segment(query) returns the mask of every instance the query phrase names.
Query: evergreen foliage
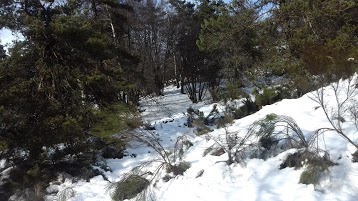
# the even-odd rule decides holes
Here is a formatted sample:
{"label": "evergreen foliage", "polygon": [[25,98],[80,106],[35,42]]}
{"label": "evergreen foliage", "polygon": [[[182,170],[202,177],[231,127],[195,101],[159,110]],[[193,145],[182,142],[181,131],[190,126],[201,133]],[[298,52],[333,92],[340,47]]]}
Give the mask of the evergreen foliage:
{"label": "evergreen foliage", "polygon": [[27,187],[32,185],[35,178],[46,181],[52,176],[45,178],[48,170],[68,165],[63,170],[69,170],[72,164],[78,168],[89,165],[92,158],[91,154],[94,150],[90,141],[91,129],[95,128],[98,122],[103,121],[96,111],[96,106],[101,110],[121,101],[120,94],[131,86],[124,78],[123,69],[124,60],[131,60],[117,45],[114,39],[108,30],[108,23],[103,23],[103,17],[109,13],[105,10],[111,8],[113,12],[122,8],[117,1],[86,1],[82,3],[75,1],[64,2],[54,1],[10,1],[2,2],[1,18],[9,18],[1,26],[18,31],[24,36],[24,40],[16,42],[9,51],[10,55],[2,59],[0,65],[0,88],[2,92],[0,96],[0,120],[1,124],[0,137],[2,148],[1,156],[25,172],[16,185]]}

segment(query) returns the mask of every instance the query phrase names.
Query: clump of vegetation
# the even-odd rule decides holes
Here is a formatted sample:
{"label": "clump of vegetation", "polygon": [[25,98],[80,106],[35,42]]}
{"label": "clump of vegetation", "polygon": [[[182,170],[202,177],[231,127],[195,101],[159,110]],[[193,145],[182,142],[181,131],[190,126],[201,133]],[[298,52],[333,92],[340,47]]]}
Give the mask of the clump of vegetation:
{"label": "clump of vegetation", "polygon": [[70,199],[70,198],[74,196],[75,193],[73,189],[69,187],[66,188],[58,192],[57,197],[58,197],[58,201],[66,201]]}
{"label": "clump of vegetation", "polygon": [[[220,149],[216,149],[216,150],[219,154],[223,149],[226,154],[227,154],[228,158],[226,162],[229,165],[233,164],[231,163],[239,162],[246,156],[246,152],[251,150],[252,148],[257,146],[254,139],[255,137],[256,136],[252,133],[248,132],[246,134],[242,134],[238,131],[230,131],[227,125],[223,128],[225,132],[221,135],[216,136],[208,135],[209,138],[215,141],[215,146],[220,147]],[[205,152],[210,152],[214,153],[210,150],[209,150]]]}
{"label": "clump of vegetation", "polygon": [[235,119],[239,119],[254,113],[254,112],[258,111],[258,107],[256,103],[252,100],[250,96],[247,96],[246,98],[242,100],[243,105],[242,106],[238,106],[234,104],[226,104],[225,109],[225,111],[229,114]]}
{"label": "clump of vegetation", "polygon": [[196,128],[197,135],[202,135],[212,131],[208,126],[212,124],[220,115],[216,104],[213,107],[213,108],[209,114],[205,117],[203,112],[199,110],[196,110],[191,107],[187,109],[187,116],[188,114],[187,125],[188,127],[192,127],[195,126]]}
{"label": "clump of vegetation", "polygon": [[176,164],[172,166],[168,167],[167,172],[169,173],[173,173],[174,176],[179,175],[183,175],[185,171],[191,167],[191,164],[190,163],[185,161],[182,161],[178,164]]}
{"label": "clump of vegetation", "polygon": [[259,146],[263,148],[258,154],[260,158],[265,158],[291,148],[303,148],[308,149],[315,138],[315,135],[310,138],[311,139],[306,139],[303,133],[300,128],[294,120],[290,117],[282,115],[270,114],[264,118],[255,122],[250,126],[249,131],[250,133],[254,133],[259,139]]}
{"label": "clump of vegetation", "polygon": [[104,138],[111,136],[114,134],[119,133],[125,130],[130,129],[141,127],[142,123],[140,116],[136,113],[134,109],[127,106],[123,104],[117,104],[101,109],[95,111],[96,118],[100,120],[95,124],[91,130],[91,134],[99,137]]}
{"label": "clump of vegetation", "polygon": [[131,199],[135,197],[142,192],[149,186],[150,182],[150,181],[145,178],[141,175],[131,174],[127,175],[126,175],[118,182],[113,183],[107,188],[110,192],[111,198],[113,201],[122,201],[126,199]]}
{"label": "clump of vegetation", "polygon": [[231,100],[240,98],[240,95],[242,95],[240,91],[240,87],[241,88],[244,86],[241,80],[240,79],[236,79],[238,80],[228,81],[225,86],[219,87],[213,89],[209,89],[209,91],[214,102],[215,101],[219,101],[223,100],[226,102],[227,100]]}
{"label": "clump of vegetation", "polygon": [[318,185],[320,177],[321,177],[324,171],[327,171],[329,166],[336,165],[330,159],[328,152],[322,150],[318,147],[316,142],[320,133],[320,129],[314,132],[306,138],[302,131],[295,121],[290,117],[282,115],[270,114],[264,118],[253,123],[250,129],[250,132],[254,132],[259,138],[259,146],[262,147],[259,157],[266,158],[292,148],[298,149],[295,153],[288,155],[285,160],[281,163],[279,168],[282,169],[289,167],[298,168],[307,167],[302,173],[300,179],[300,183]]}
{"label": "clump of vegetation", "polygon": [[271,88],[267,87],[263,89],[262,93],[261,93],[256,90],[255,89],[253,93],[255,96],[255,102],[258,107],[259,108],[261,108],[263,106],[272,104],[281,100],[285,98],[287,98],[291,97],[290,93],[289,92],[286,88],[279,87]]}
{"label": "clump of vegetation", "polygon": [[316,187],[318,187],[321,177],[324,176],[324,173],[329,171],[329,167],[337,164],[332,162],[329,158],[329,155],[327,154],[322,157],[314,153],[312,153],[307,155],[305,161],[303,164],[306,166],[304,171],[301,174],[300,178],[299,183],[306,184],[312,184]]}
{"label": "clump of vegetation", "polygon": [[[163,170],[166,170],[167,174],[162,178],[164,181],[168,181],[178,175],[183,175],[186,170],[190,167],[190,163],[183,161],[183,156],[186,150],[190,148],[192,144],[186,136],[182,136],[178,137],[173,150],[168,151],[161,145],[160,141],[151,130],[140,130],[139,134],[137,129],[136,133],[132,132],[131,135],[133,139],[143,143],[154,149],[159,156],[159,158],[155,158],[144,162],[136,166],[128,173],[125,176],[121,181],[113,183],[108,187],[108,191],[112,192],[111,196],[114,201],[125,199],[130,199],[137,196],[137,199],[144,200],[148,199],[148,192],[150,192],[150,184],[158,180],[159,173]],[[148,168],[150,166],[154,167],[155,171],[149,171]]]}
{"label": "clump of vegetation", "polygon": [[225,113],[223,117],[222,115],[217,121],[217,128],[221,128],[226,126],[228,124],[232,123],[234,120],[233,114],[232,116],[230,113]]}
{"label": "clump of vegetation", "polygon": [[326,169],[330,166],[335,165],[330,159],[329,154],[326,152],[321,151],[320,153],[319,153],[305,149],[301,149],[296,152],[287,156],[283,163],[280,164],[280,169],[283,169],[289,167],[297,169],[305,166],[306,165],[321,167],[325,169]]}

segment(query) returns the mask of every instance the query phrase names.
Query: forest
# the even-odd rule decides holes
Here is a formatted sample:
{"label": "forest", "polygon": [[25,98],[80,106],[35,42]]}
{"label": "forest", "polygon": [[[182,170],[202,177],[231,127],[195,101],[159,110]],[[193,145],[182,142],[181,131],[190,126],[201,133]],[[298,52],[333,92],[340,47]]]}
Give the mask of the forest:
{"label": "forest", "polygon": [[[12,167],[8,177],[0,182],[0,200],[6,200],[17,191],[32,188],[41,191],[61,172],[87,180],[97,174],[92,167],[99,152],[107,158],[122,158],[125,154],[125,145],[129,136],[113,138],[113,134],[148,125],[141,119],[139,104],[141,98],[163,97],[165,86],[174,85],[194,103],[201,103],[207,94],[215,101],[245,98],[246,109],[233,112],[233,118],[239,119],[259,110],[263,107],[283,99],[300,97],[306,93],[353,75],[358,68],[358,2],[354,0],[235,0],[229,1],[215,0],[183,1],[177,0],[1,0],[0,5],[0,29],[4,28],[23,35],[23,40],[18,40],[7,46],[0,44],[0,159],[6,160],[6,167]],[[257,95],[255,101],[250,98],[251,93],[242,90],[250,83],[255,83],[260,78],[279,78],[285,80],[277,87],[269,87],[265,83],[252,92]]]}

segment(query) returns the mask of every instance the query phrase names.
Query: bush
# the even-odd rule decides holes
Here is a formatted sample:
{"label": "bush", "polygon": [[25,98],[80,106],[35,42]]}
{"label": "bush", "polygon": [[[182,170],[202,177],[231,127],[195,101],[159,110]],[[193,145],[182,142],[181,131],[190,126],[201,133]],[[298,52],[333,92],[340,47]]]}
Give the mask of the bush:
{"label": "bush", "polygon": [[[186,150],[190,148],[193,144],[189,141],[185,135],[178,137],[173,150],[169,151],[167,150],[161,145],[160,140],[156,136],[154,132],[143,129],[141,133],[137,133],[138,130],[135,131],[137,132],[130,135],[136,140],[145,144],[154,149],[157,154],[158,152],[159,158],[152,159],[141,163],[132,169],[127,175],[150,175],[150,181],[148,185],[158,177],[160,171],[164,169],[167,173],[171,173],[174,175],[181,175],[190,167],[190,163],[182,161],[183,156]],[[150,165],[155,165],[155,172],[149,172],[146,168]],[[164,180],[170,180],[170,175],[162,179]],[[145,194],[141,194],[141,198],[145,198]],[[112,185],[109,189],[117,187]]]}
{"label": "bush", "polygon": [[114,201],[121,201],[127,199],[131,199],[135,197],[140,193],[142,192],[149,186],[150,182],[146,179],[143,176],[131,174],[126,176],[121,180],[110,185],[108,190],[112,190],[112,192],[110,192],[111,198]]}
{"label": "bush", "polygon": [[126,121],[125,121],[127,126],[131,129],[135,129],[141,127],[142,125],[142,120],[140,116],[134,115],[126,119]]}
{"label": "bush", "polygon": [[296,169],[300,168],[306,165],[323,170],[329,169],[327,168],[329,167],[337,164],[331,161],[329,156],[327,152],[323,152],[323,155],[321,152],[313,151],[309,151],[306,149],[301,149],[294,153],[287,156],[283,163],[280,164],[280,169],[283,169],[287,167],[292,167]]}
{"label": "bush", "polygon": [[73,197],[75,193],[73,189],[69,187],[68,187],[64,189],[60,191],[59,190],[57,197],[58,197],[58,201],[66,201]]}
{"label": "bush", "polygon": [[195,124],[196,128],[196,134],[199,136],[206,134],[213,131],[213,130],[209,128],[209,127],[205,125],[203,121],[199,120],[194,120],[193,123],[194,126]]}
{"label": "bush", "polygon": [[234,121],[234,117],[231,114],[227,113],[226,114],[218,119],[217,124],[217,128],[220,128],[224,127],[229,124],[233,122]]}
{"label": "bush", "polygon": [[213,107],[213,108],[209,114],[205,117],[203,112],[199,110],[196,110],[191,107],[190,106],[187,110],[187,117],[188,115],[187,124],[188,127],[192,127],[195,126],[197,135],[202,135],[212,131],[208,126],[209,125],[210,125],[220,116],[216,103]]}
{"label": "bush", "polygon": [[325,171],[329,171],[329,166],[336,165],[336,164],[332,162],[328,159],[328,161],[325,157],[319,158],[321,157],[315,157],[313,162],[312,159],[308,161],[308,165],[304,171],[301,174],[300,178],[299,183],[306,184],[306,185],[313,184],[316,188],[319,183],[319,182]]}
{"label": "bush", "polygon": [[[249,150],[254,147],[256,147],[256,144],[253,139],[255,136],[252,132],[248,132],[244,135],[241,135],[239,131],[229,131],[227,125],[224,129],[224,133],[222,135],[216,136],[214,137],[209,135],[208,137],[216,142],[216,146],[220,147],[221,149],[225,151],[228,157],[227,164],[230,165],[235,162],[240,162],[241,159],[246,155],[245,153]],[[221,151],[219,148],[218,150],[219,154]],[[209,150],[205,152],[211,152],[211,150]]]}
{"label": "bush", "polygon": [[172,166],[167,169],[167,172],[170,173],[170,172],[174,174],[175,176],[178,175],[183,175],[184,172],[191,167],[191,164],[189,162],[183,161],[179,163],[180,164],[174,165]]}
{"label": "bush", "polygon": [[306,185],[310,184],[317,185],[319,182],[319,178],[320,180],[322,170],[319,168],[315,166],[308,166],[307,169],[302,172],[300,178],[299,183],[306,184]]}
{"label": "bush", "polygon": [[261,108],[263,106],[272,104],[279,100],[279,95],[276,91],[276,89],[270,88],[264,88],[263,91],[263,93],[260,93],[256,94],[255,99],[256,104]]}
{"label": "bush", "polygon": [[237,106],[227,104],[225,109],[227,113],[228,113],[235,119],[239,119],[247,116],[254,113],[254,112],[258,111],[258,107],[254,101],[248,96],[243,100],[242,99],[243,106],[239,107],[235,107]]}
{"label": "bush", "polygon": [[259,137],[260,146],[266,149],[266,151],[273,150],[276,146],[284,149],[295,148],[308,148],[312,140],[316,139],[314,136],[307,141],[300,128],[295,121],[295,120],[288,116],[283,115],[269,114],[264,118],[255,122],[250,126],[249,131]]}
{"label": "bush", "polygon": [[181,161],[185,152],[186,151],[191,147],[193,146],[193,143],[184,135],[178,137],[174,147],[173,154],[173,161],[179,160]]}
{"label": "bush", "polygon": [[108,107],[100,109],[95,111],[95,116],[99,121],[93,126],[91,130],[91,134],[98,137],[105,138],[112,136],[114,134],[119,133],[127,129],[139,128],[142,124],[140,117],[134,110],[126,105],[122,104],[117,104]]}

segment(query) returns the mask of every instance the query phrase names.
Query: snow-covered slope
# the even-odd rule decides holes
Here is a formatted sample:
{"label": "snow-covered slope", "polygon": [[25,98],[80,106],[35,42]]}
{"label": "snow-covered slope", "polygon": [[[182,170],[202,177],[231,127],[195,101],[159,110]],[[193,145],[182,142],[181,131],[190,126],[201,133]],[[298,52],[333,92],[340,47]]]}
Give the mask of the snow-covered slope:
{"label": "snow-covered slope", "polygon": [[[338,164],[329,168],[329,173],[321,180],[319,191],[312,185],[299,184],[299,179],[303,169],[286,168],[279,171],[279,166],[287,155],[296,150],[289,150],[267,160],[257,159],[246,159],[241,163],[229,165],[221,161],[227,160],[227,155],[215,156],[209,155],[203,156],[204,151],[215,142],[202,136],[195,136],[193,128],[185,127],[186,117],[183,113],[190,106],[197,108],[208,114],[214,104],[191,104],[186,95],[182,95],[175,88],[171,87],[166,89],[167,94],[163,97],[157,98],[155,102],[147,100],[142,103],[146,110],[143,114],[144,119],[153,123],[156,127],[155,134],[160,139],[163,146],[169,149],[174,146],[177,136],[186,135],[194,145],[184,154],[184,160],[191,163],[191,167],[183,175],[179,175],[167,182],[160,179],[155,185],[150,187],[152,192],[153,200],[164,201],[249,201],[253,200],[262,201],[281,201],[296,200],[313,201],[330,200],[353,201],[358,200],[358,163],[352,163],[352,154],[355,150],[353,146],[349,144],[334,132],[326,132],[324,136],[324,147],[330,154],[332,161]],[[317,108],[317,104],[306,95],[298,99],[286,100],[264,107],[256,113],[236,121],[230,126],[230,130],[245,131],[249,125],[271,113],[290,116],[295,120],[305,134],[309,134],[317,129],[330,126],[321,108]],[[105,181],[101,175],[93,178],[88,182],[83,181],[73,182],[68,181],[58,187],[59,189],[72,188],[74,193],[70,201],[110,201],[110,197],[106,189],[110,182]],[[122,159],[107,159],[107,165],[113,170],[104,173],[108,180],[112,182],[119,181],[124,174],[137,164],[154,158],[157,154],[148,147],[143,147],[133,143],[128,149],[129,154],[136,154],[135,159],[129,156]],[[346,121],[343,125],[352,140],[356,141],[356,136],[354,124]],[[216,129],[209,134],[215,136],[223,133],[224,129]],[[198,178],[199,172],[204,173]]]}

